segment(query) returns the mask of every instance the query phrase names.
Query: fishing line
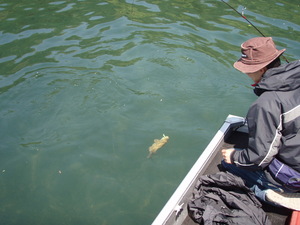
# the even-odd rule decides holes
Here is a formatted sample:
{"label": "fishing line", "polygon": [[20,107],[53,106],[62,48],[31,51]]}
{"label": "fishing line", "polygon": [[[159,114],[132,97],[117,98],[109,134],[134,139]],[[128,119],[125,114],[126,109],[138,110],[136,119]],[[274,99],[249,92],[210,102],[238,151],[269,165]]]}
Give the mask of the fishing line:
{"label": "fishing line", "polygon": [[252,26],[264,37],[266,37],[253,23],[246,18],[246,16],[244,16],[244,10],[247,8],[243,8],[243,9],[242,13],[239,12],[234,8],[226,2],[224,0],[220,0],[232,9],[237,13],[243,18]]}
{"label": "fishing line", "polygon": [[[228,3],[223,0],[220,0],[224,3],[229,7],[232,9],[243,18],[253,27],[264,37],[266,37],[252,22],[248,20],[244,14],[244,10],[246,9],[245,6],[242,10],[242,13],[239,12]],[[285,56],[281,55],[288,64],[289,62],[286,58]]]}

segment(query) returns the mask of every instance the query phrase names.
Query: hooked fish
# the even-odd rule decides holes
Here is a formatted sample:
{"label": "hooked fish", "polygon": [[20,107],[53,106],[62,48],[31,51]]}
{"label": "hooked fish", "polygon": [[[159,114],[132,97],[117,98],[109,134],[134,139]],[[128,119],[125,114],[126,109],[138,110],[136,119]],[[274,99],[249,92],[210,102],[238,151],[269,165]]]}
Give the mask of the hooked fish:
{"label": "hooked fish", "polygon": [[149,158],[153,155],[152,154],[156,153],[156,151],[162,147],[168,142],[169,138],[169,136],[165,136],[163,133],[163,137],[160,139],[154,139],[154,143],[149,147],[149,154],[147,158]]}

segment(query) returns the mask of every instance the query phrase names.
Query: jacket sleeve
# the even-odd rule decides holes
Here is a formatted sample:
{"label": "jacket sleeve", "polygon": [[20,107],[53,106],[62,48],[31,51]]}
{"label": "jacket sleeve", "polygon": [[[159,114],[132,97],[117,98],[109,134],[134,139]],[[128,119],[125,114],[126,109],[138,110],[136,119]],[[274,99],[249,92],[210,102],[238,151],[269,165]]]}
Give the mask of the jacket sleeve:
{"label": "jacket sleeve", "polygon": [[236,150],[232,156],[233,162],[239,167],[243,167],[250,170],[258,170],[263,169],[271,162],[273,158],[278,152],[280,146],[282,125],[281,120],[281,107],[280,102],[276,101],[275,92],[266,92],[256,100],[250,108],[247,115],[247,120],[249,131],[249,137],[248,148],[240,150]]}

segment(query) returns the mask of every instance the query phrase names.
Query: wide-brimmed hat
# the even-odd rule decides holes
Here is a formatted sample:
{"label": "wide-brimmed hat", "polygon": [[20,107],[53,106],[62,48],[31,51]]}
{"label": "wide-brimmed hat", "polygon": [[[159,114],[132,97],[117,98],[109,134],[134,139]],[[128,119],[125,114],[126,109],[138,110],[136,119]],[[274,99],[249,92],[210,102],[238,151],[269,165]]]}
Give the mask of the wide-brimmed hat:
{"label": "wide-brimmed hat", "polygon": [[240,71],[244,73],[252,73],[258,71],[263,68],[269,64],[283,53],[286,49],[278,50],[275,45],[271,37],[257,37],[248,40],[241,45],[241,50],[242,54],[241,58],[237,61],[235,62],[233,66]]}

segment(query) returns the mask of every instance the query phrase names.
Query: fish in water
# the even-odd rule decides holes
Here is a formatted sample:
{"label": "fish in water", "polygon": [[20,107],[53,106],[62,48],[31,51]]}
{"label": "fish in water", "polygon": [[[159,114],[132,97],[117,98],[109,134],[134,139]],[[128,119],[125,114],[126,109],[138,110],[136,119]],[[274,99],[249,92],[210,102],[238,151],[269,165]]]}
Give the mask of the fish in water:
{"label": "fish in water", "polygon": [[169,138],[169,136],[165,136],[163,133],[163,137],[160,139],[154,139],[154,143],[149,147],[149,154],[147,158],[150,158],[152,154],[156,153],[156,151],[166,144],[168,142]]}

